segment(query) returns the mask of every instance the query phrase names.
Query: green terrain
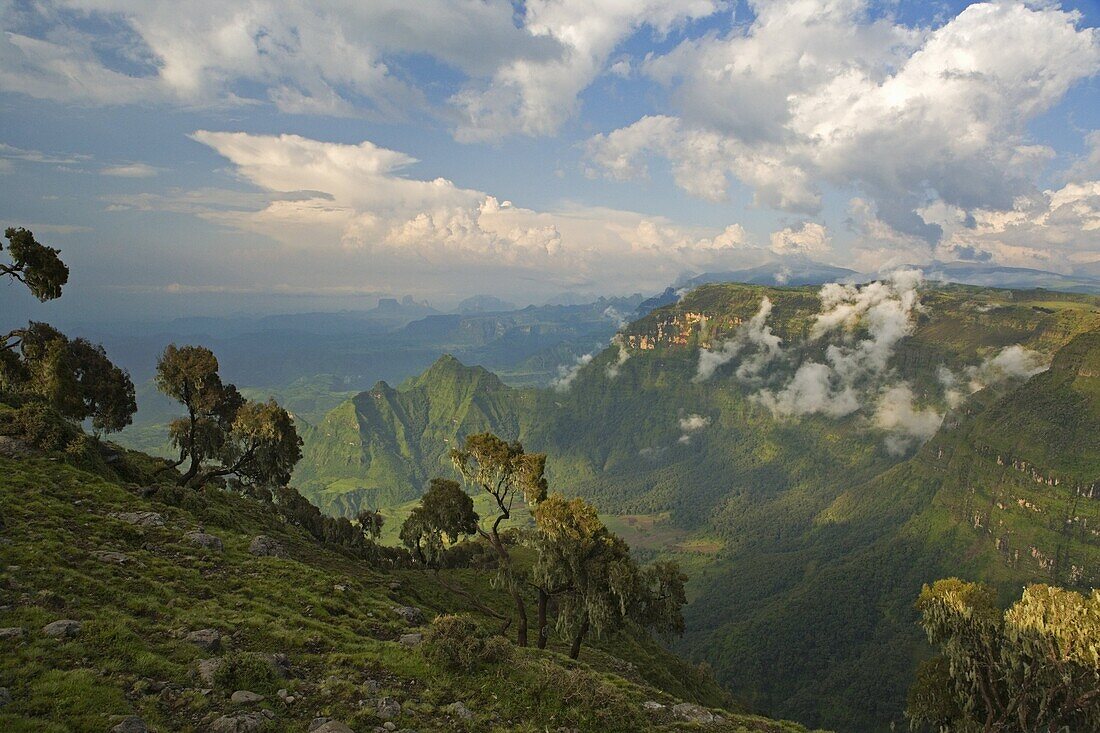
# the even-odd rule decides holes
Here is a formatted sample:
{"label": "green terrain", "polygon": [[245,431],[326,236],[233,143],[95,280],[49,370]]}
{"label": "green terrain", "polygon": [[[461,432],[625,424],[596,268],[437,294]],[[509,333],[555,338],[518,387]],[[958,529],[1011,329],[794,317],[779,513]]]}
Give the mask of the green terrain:
{"label": "green terrain", "polygon": [[[1100,377],[1100,300],[1093,296],[955,286],[922,287],[902,338],[890,344],[887,362],[875,372],[863,371],[851,383],[862,405],[845,414],[778,415],[763,404],[762,389],[777,395],[798,363],[825,361],[833,347],[855,353],[878,338],[864,322],[818,339],[812,329],[823,306],[817,289],[708,284],[624,327],[618,344],[595,356],[563,390],[511,388],[485,370],[447,357],[397,388],[382,383],[338,406],[315,425],[304,427],[304,457],[294,477],[302,492],[329,513],[350,515],[366,506],[399,516],[433,475],[450,476],[447,449],[472,432],[492,430],[551,456],[547,469],[553,488],[593,500],[638,554],[677,558],[691,574],[688,632],[677,647],[693,660],[709,662],[721,683],[762,712],[840,730],[883,730],[903,723],[904,694],[918,662],[928,654],[912,605],[923,584],[948,574],[992,583],[1006,600],[1031,580],[1087,589],[1100,581]],[[773,306],[766,323],[782,341],[781,353],[750,381],[733,373],[751,349],[704,381],[695,380],[701,347],[712,349],[743,330],[766,296]],[[946,416],[925,435],[895,434],[881,425],[874,405],[888,387],[904,383],[912,392],[913,409]],[[1052,367],[992,377],[986,372],[1015,349]]]}

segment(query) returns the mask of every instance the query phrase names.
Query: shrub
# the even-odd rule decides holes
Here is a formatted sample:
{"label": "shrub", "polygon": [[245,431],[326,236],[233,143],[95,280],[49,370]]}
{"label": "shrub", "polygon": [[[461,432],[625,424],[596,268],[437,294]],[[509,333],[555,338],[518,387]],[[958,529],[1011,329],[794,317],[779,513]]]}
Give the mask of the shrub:
{"label": "shrub", "polygon": [[270,695],[278,685],[278,677],[271,662],[264,655],[248,652],[232,652],[223,658],[214,675],[214,683],[217,688],[230,693],[237,690],[247,690]]}
{"label": "shrub", "polygon": [[425,657],[431,662],[449,670],[471,672],[475,670],[482,664],[492,664],[505,661],[510,658],[512,650],[511,644],[503,637],[488,635],[475,623],[465,617],[454,615],[445,615],[435,618],[425,636],[422,647]]}

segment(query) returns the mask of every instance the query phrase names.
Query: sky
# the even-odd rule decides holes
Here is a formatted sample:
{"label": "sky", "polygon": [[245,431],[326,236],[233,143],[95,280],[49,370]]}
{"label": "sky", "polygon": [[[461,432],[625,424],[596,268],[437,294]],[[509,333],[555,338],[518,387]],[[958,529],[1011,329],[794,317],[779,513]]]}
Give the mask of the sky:
{"label": "sky", "polygon": [[41,242],[60,248],[73,273],[63,299],[43,306],[16,287],[0,284],[0,310],[17,318],[130,318],[368,308],[382,295],[410,295],[443,308],[478,292],[536,304],[564,292],[592,295],[658,292],[682,275],[805,258],[872,273],[931,262],[963,260],[1100,276],[1100,11],[1097,1],[953,3],[800,0],[737,2],[718,0],[317,0],[309,3],[275,0],[0,0],[0,222],[30,228]]}

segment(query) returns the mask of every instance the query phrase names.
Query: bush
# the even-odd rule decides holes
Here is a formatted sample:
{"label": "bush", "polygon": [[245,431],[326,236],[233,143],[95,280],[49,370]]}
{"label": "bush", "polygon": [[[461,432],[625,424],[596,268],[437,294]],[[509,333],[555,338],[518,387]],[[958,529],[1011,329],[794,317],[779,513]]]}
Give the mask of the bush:
{"label": "bush", "polygon": [[246,690],[270,695],[278,685],[278,677],[270,660],[260,654],[248,652],[233,652],[225,656],[214,674],[214,683],[216,687],[228,693],[239,690]]}
{"label": "bush", "polygon": [[0,427],[0,432],[23,441],[39,449],[46,451],[64,451],[82,432],[69,422],[56,410],[41,402],[31,401],[21,407],[7,414],[4,425]]}
{"label": "bush", "polygon": [[504,637],[486,634],[477,624],[462,616],[444,615],[436,618],[425,635],[422,647],[424,656],[431,662],[449,670],[471,672],[483,664],[492,664],[505,661],[510,658],[512,650],[511,644]]}

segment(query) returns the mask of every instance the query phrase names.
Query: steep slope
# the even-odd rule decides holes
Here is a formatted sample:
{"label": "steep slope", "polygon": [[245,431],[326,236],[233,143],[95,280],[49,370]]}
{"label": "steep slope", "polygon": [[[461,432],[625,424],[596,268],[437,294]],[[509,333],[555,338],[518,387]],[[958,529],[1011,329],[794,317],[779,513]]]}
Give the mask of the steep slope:
{"label": "steep slope", "polygon": [[[489,583],[486,572],[383,570],[337,547],[319,544],[301,530],[280,521],[268,504],[210,488],[203,493],[117,482],[67,466],[60,456],[0,459],[0,516],[3,520],[0,625],[0,730],[18,732],[108,731],[133,714],[157,731],[304,731],[317,716],[343,721],[357,731],[370,731],[391,718],[403,727],[424,731],[492,730],[533,732],[561,726],[587,731],[678,730],[673,706],[681,700],[719,708],[729,701],[712,680],[640,635],[598,642],[575,663],[556,653],[512,648],[508,663],[487,662],[471,673],[454,672],[429,663],[421,647],[398,641],[403,634],[421,631],[394,610],[414,604],[430,619],[437,613],[461,613],[490,628],[498,624],[480,609],[507,608],[508,599]],[[719,716],[708,730],[799,733],[804,727],[715,709]],[[144,457],[132,453],[112,464],[135,479],[152,465]],[[279,556],[254,554],[250,543],[261,533],[283,549]],[[239,689],[264,696],[256,702],[230,698]],[[642,705],[649,699],[666,705],[653,712]],[[450,588],[479,599],[475,607]]]}
{"label": "steep slope", "polygon": [[[1073,500],[1058,493],[1069,483],[1086,487],[1098,480],[1088,447],[1095,439],[1094,358],[1089,334],[1100,328],[1100,299],[1086,296],[954,286],[923,287],[896,342],[884,338],[879,324],[862,322],[834,334],[814,335],[825,306],[817,288],[774,288],[706,284],[624,328],[620,342],[581,367],[565,391],[511,391],[492,420],[479,421],[550,455],[549,473],[553,487],[594,499],[638,551],[677,556],[692,572],[691,628],[681,648],[713,665],[722,681],[772,712],[844,730],[879,730],[900,722],[905,689],[924,647],[914,628],[911,604],[921,583],[943,575],[964,574],[1010,586],[1037,577],[1087,585],[1082,566],[1094,565],[1095,521],[1082,513],[1067,541],[1062,525]],[[829,362],[837,356],[884,360],[861,369],[848,385],[860,401],[849,412],[805,409],[813,394],[804,391],[779,415],[763,398],[790,387],[799,364]],[[742,379],[739,369],[761,351],[745,335],[767,298],[770,308],[763,323],[782,342],[765,368]],[[354,456],[370,455],[409,430],[362,434]],[[421,441],[423,477],[448,468],[426,441],[462,437],[449,432]],[[990,535],[988,518],[974,519],[973,510],[998,504],[1012,536]],[[728,348],[732,356],[707,379],[698,379],[703,348],[717,354]],[[910,394],[891,422],[880,413],[899,384]],[[997,466],[996,458],[1039,467],[1043,486],[1026,470]],[[1050,371],[1022,381],[1063,347]],[[460,411],[443,411],[440,419],[462,423]],[[1051,508],[1035,512],[1037,488]],[[921,433],[904,432],[906,420],[920,423]],[[462,404],[452,396],[439,404]],[[422,379],[415,390],[431,391]]]}

